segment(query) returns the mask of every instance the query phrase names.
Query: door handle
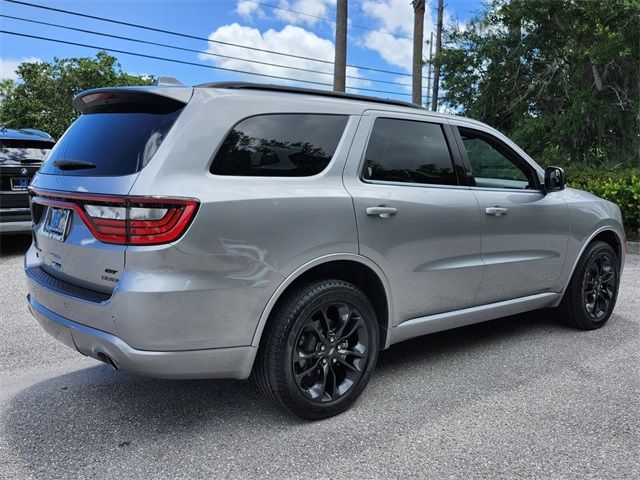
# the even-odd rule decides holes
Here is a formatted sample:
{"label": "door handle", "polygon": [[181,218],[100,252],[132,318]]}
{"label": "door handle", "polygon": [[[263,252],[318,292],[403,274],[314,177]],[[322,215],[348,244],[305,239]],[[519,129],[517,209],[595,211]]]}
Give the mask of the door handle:
{"label": "door handle", "polygon": [[489,207],[485,208],[485,212],[487,215],[500,216],[507,214],[508,210],[508,208],[501,207],[497,206],[493,207]]}
{"label": "door handle", "polygon": [[369,207],[366,208],[366,214],[370,216],[378,216],[382,218],[388,218],[396,214],[398,210],[394,207],[387,206],[381,205],[383,206]]}

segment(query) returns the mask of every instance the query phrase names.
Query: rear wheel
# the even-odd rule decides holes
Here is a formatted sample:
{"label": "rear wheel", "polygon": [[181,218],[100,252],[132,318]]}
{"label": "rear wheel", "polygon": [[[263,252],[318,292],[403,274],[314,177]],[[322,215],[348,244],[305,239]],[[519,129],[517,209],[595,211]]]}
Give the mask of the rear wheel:
{"label": "rear wheel", "polygon": [[562,321],[569,325],[586,330],[600,328],[605,324],[611,315],[616,302],[619,283],[619,262],[617,256],[611,246],[606,243],[598,241],[593,243],[588,246],[579,261],[558,310]]}
{"label": "rear wheel", "polygon": [[302,417],[309,419],[320,419],[335,415],[347,409],[363,391],[375,367],[378,350],[378,325],[374,309],[365,295],[355,285],[339,280],[323,280],[306,285],[287,298],[274,314],[273,320],[261,344],[255,374],[257,382],[263,392],[281,406]]}

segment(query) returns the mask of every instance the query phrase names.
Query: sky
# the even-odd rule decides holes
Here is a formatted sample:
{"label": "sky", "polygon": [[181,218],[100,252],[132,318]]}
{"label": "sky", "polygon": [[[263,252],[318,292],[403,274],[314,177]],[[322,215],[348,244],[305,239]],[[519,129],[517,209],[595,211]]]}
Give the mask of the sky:
{"label": "sky", "polygon": [[[33,7],[0,0],[0,14],[87,30],[80,32],[0,16],[1,30],[90,45],[83,47],[0,33],[0,78],[16,78],[15,67],[23,61],[51,61],[55,58],[95,56],[98,47],[183,61],[190,65],[114,52],[125,72],[175,77],[186,85],[217,81],[237,80],[330,89],[332,81],[335,29],[335,0],[73,0],[23,0],[28,3],[60,9],[186,34],[197,38],[187,38]],[[410,101],[413,10],[410,0],[349,0],[347,63],[347,91]],[[446,0],[445,5],[445,24],[466,23],[482,6],[482,0]],[[436,0],[427,0],[424,38],[428,41],[436,23]],[[140,40],[165,44],[190,50],[185,51],[141,43]],[[308,58],[294,58],[256,50],[274,51]],[[100,36],[99,33],[127,37],[135,41]],[[289,66],[297,69],[253,63],[246,60]],[[249,73],[282,77],[272,78],[254,75]],[[391,72],[385,73],[367,70],[371,68]],[[429,47],[425,44],[424,51],[428,58]],[[292,80],[304,80],[311,83],[296,82]]]}

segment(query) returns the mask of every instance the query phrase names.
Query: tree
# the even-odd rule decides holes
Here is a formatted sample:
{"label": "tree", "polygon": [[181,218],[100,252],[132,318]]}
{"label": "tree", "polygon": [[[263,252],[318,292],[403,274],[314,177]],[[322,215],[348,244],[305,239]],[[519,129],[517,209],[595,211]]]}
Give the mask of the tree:
{"label": "tree", "polygon": [[20,80],[13,86],[13,91],[4,98],[0,107],[0,124],[10,128],[36,128],[47,132],[56,138],[60,137],[77,116],[72,104],[73,97],[83,90],[99,87],[149,85],[154,82],[153,77],[134,75],[123,72],[115,57],[102,51],[97,53],[95,58],[72,58],[64,59],[54,58],[54,62],[28,62],[20,64],[17,71]]}
{"label": "tree", "polygon": [[10,97],[15,89],[15,82],[11,79],[4,79],[0,81],[0,105],[9,97]]}
{"label": "tree", "polygon": [[423,36],[424,26],[425,0],[413,0],[412,3],[414,10],[413,48],[413,60],[412,83],[412,102],[418,105],[422,105],[422,80],[423,58]]}
{"label": "tree", "polygon": [[344,92],[346,87],[346,59],[347,37],[347,0],[337,0],[336,11],[336,40],[335,47],[334,70],[334,91]]}
{"label": "tree", "polygon": [[640,148],[640,4],[635,0],[603,0],[596,2],[565,0],[492,0],[479,16],[467,24],[464,30],[454,27],[447,32],[445,47],[434,60],[441,68],[445,102],[467,115],[485,122],[509,134],[531,154],[540,158],[560,158],[570,162],[591,160],[595,157],[607,157],[619,162],[638,162]]}

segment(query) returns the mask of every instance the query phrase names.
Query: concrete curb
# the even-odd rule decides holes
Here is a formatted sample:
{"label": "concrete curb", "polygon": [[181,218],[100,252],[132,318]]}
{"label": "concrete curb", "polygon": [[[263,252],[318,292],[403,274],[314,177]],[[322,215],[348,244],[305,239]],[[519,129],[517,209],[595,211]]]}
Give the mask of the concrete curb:
{"label": "concrete curb", "polygon": [[628,253],[633,254],[640,254],[640,242],[634,242],[628,241],[627,244]]}

